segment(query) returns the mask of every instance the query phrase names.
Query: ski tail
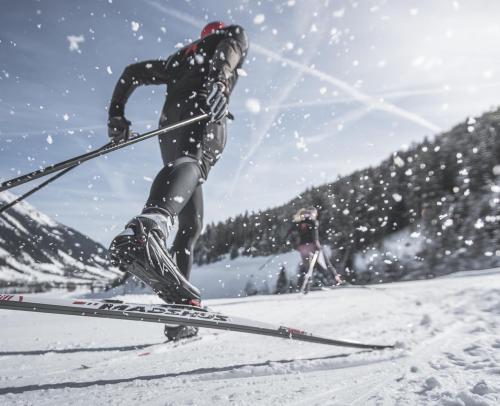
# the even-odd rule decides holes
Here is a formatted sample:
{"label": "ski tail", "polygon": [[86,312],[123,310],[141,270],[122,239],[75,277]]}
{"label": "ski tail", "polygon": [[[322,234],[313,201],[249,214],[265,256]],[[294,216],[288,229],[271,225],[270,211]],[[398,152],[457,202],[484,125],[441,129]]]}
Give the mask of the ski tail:
{"label": "ski tail", "polygon": [[277,326],[252,320],[231,316],[207,309],[192,306],[169,304],[150,305],[146,304],[126,303],[110,300],[106,301],[82,299],[65,300],[42,298],[34,298],[29,296],[1,294],[0,299],[0,309],[15,310],[102,318],[119,319],[167,324],[177,324],[203,328],[208,328],[284,338],[314,343],[337,346],[378,350],[395,348],[391,345],[369,344],[352,341],[327,338],[306,332],[300,329],[283,326]]}

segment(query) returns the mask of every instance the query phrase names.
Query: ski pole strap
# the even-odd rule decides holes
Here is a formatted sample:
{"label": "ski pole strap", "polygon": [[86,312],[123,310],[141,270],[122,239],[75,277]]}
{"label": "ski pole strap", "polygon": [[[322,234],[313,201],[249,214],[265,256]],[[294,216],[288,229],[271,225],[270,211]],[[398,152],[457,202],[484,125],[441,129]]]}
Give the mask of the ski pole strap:
{"label": "ski pole strap", "polygon": [[42,177],[50,174],[70,167],[77,166],[84,162],[136,143],[140,142],[155,136],[164,134],[183,127],[209,118],[207,112],[199,115],[179,122],[159,129],[148,132],[120,143],[110,143],[98,149],[70,159],[61,162],[6,181],[0,184],[0,192],[4,191]]}

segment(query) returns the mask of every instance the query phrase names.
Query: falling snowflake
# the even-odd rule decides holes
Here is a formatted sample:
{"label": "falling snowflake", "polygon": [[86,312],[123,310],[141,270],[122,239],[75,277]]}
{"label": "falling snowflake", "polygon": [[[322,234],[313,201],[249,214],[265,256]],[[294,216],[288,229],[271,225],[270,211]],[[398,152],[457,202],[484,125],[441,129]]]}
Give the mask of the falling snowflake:
{"label": "falling snowflake", "polygon": [[265,15],[263,14],[257,14],[254,18],[253,23],[254,21],[254,24],[258,25],[262,24],[265,20]]}
{"label": "falling snowflake", "polygon": [[296,144],[297,149],[301,150],[305,152],[309,151],[308,150],[307,145],[304,138],[302,137],[300,137]]}
{"label": "falling snowflake", "polygon": [[185,199],[181,196],[175,196],[173,199],[174,201],[178,203],[182,203],[184,200]]}
{"label": "falling snowflake", "polygon": [[453,224],[453,220],[451,219],[447,219],[443,224],[442,228],[444,229],[452,226]]}
{"label": "falling snowflake", "polygon": [[245,105],[248,111],[254,114],[256,114],[260,112],[261,110],[261,105],[259,100],[255,98],[249,98],[248,100],[247,98]]}
{"label": "falling snowflake", "polygon": [[395,192],[392,196],[394,200],[394,201],[399,202],[402,200],[402,196],[400,194],[396,193]]}
{"label": "falling snowflake", "polygon": [[137,32],[139,29],[140,28],[140,24],[139,23],[135,21],[131,21],[131,27],[132,31]]}
{"label": "falling snowflake", "polygon": [[77,36],[73,35],[70,35],[66,37],[69,42],[69,50],[71,51],[75,51],[79,53],[81,53],[80,46],[85,40],[84,36],[82,35]]}
{"label": "falling snowflake", "polygon": [[248,76],[247,72],[243,69],[241,68],[237,68],[237,74],[242,77],[244,77]]}
{"label": "falling snowflake", "polygon": [[403,159],[396,155],[393,160],[394,160],[394,164],[399,167],[403,167],[405,164],[405,163]]}
{"label": "falling snowflake", "polygon": [[345,13],[345,9],[343,8],[333,12],[333,16],[336,18],[341,18],[343,17]]}

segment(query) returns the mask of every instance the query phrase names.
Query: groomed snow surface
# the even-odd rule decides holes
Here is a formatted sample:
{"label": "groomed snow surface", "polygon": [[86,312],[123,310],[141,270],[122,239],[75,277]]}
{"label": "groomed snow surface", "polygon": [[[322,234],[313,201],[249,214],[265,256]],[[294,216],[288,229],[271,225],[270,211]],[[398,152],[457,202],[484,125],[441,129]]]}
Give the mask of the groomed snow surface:
{"label": "groomed snow surface", "polygon": [[[6,311],[0,311],[2,329],[0,353],[0,404],[13,405],[253,405],[500,405],[500,269],[484,272],[470,272],[433,280],[387,284],[367,288],[350,287],[312,293],[308,295],[258,296],[242,299],[216,299],[207,301],[208,305],[222,312],[269,322],[295,326],[326,336],[378,343],[398,343],[398,349],[374,352],[334,347],[238,333],[203,330],[198,337],[181,343],[164,343],[161,325],[128,321],[96,319]],[[128,296],[128,300],[151,302],[154,296]]]}

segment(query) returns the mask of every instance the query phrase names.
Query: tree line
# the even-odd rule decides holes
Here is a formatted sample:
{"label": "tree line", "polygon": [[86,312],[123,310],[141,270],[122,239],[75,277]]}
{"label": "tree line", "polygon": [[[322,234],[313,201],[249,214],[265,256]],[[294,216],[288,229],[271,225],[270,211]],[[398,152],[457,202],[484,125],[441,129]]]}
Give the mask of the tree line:
{"label": "tree line", "polygon": [[[292,249],[286,238],[293,214],[301,207],[314,205],[319,212],[321,242],[332,247],[332,262],[352,282],[372,282],[433,276],[460,270],[500,266],[500,229],[498,225],[500,218],[500,110],[484,113],[480,118],[469,118],[447,132],[395,152],[377,166],[367,168],[339,178],[333,182],[309,189],[290,201],[280,206],[255,212],[247,212],[218,223],[207,225],[195,248],[195,262],[199,265],[216,261],[225,255],[264,256],[288,251]],[[384,241],[402,230],[408,230],[408,234],[419,241],[418,252],[402,257],[385,249]]]}

